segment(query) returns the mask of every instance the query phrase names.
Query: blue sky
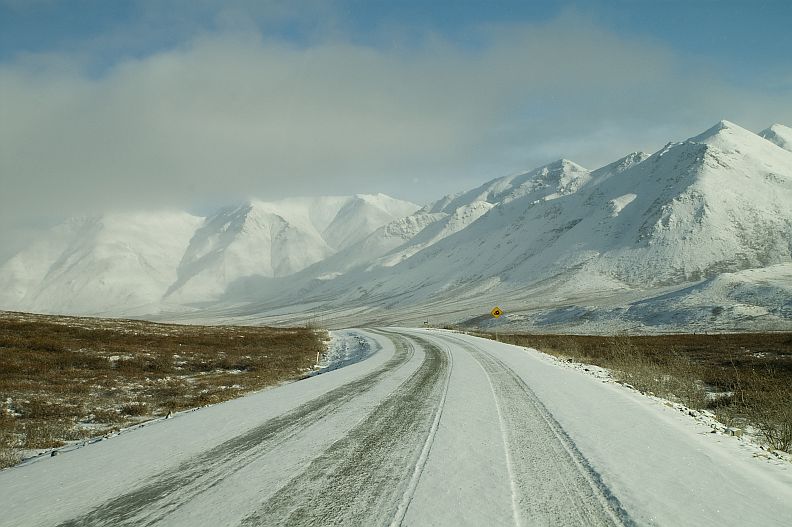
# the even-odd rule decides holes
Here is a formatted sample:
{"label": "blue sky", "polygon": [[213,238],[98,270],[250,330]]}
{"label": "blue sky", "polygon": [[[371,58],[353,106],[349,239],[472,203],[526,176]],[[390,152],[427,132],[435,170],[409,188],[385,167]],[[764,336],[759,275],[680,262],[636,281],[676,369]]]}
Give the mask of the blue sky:
{"label": "blue sky", "polygon": [[202,211],[249,197],[269,199],[300,195],[382,192],[423,203],[501,175],[528,170],[564,156],[592,169],[635,150],[653,151],[670,140],[683,140],[726,118],[757,132],[775,122],[792,123],[792,2],[707,0],[550,2],[330,1],[134,1],[0,0],[0,222],[10,227],[0,234],[0,261],[38,228],[69,215],[115,209],[173,207]]}
{"label": "blue sky", "polygon": [[773,70],[790,61],[788,49],[792,49],[792,3],[785,0],[592,0],[584,2],[520,1],[515,0],[493,1],[462,0],[453,2],[406,0],[387,1],[359,0],[324,2],[286,2],[281,4],[306,5],[305,9],[288,9],[283,14],[268,6],[275,2],[216,2],[196,1],[156,2],[129,0],[0,0],[0,60],[8,61],[21,52],[44,52],[56,49],[79,50],[113,32],[137,31],[147,38],[119,43],[102,54],[106,65],[127,55],[138,56],[176,45],[198,32],[222,29],[224,25],[219,13],[237,11],[264,33],[303,43],[310,42],[318,27],[326,22],[327,11],[331,10],[333,20],[351,40],[373,45],[387,41],[389,32],[398,30],[419,37],[427,32],[437,32],[456,42],[476,45],[476,32],[482,25],[527,22],[545,22],[572,8],[615,33],[654,39],[678,51],[710,61],[717,67],[741,71],[734,78]]}

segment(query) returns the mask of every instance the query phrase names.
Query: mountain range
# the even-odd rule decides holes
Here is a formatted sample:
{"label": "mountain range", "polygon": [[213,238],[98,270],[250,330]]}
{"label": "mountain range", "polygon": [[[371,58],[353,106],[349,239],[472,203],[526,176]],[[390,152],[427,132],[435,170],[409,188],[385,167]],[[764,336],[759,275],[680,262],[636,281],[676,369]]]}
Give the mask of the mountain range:
{"label": "mountain range", "polygon": [[356,243],[381,226],[418,210],[417,205],[380,194],[342,197],[297,198],[271,202],[252,200],[240,205],[223,209],[205,219],[183,212],[161,212],[118,213],[70,219],[12,258],[0,268],[0,308],[52,313],[135,316],[158,313],[163,306],[216,301],[235,280],[249,276],[277,277],[290,275]]}
{"label": "mountain range", "polygon": [[[447,196],[422,207],[382,195],[291,199],[274,202],[251,201],[203,218],[180,212],[117,214],[69,220],[0,267],[0,309],[142,317],[187,321],[285,324],[313,320],[329,325],[456,323],[595,332],[621,330],[670,331],[792,328],[792,128],[777,124],[757,134],[724,120],[701,134],[666,146],[651,155],[637,151],[594,171],[564,159],[524,173],[492,180],[474,189]],[[496,304],[507,313],[496,321],[487,315]]]}

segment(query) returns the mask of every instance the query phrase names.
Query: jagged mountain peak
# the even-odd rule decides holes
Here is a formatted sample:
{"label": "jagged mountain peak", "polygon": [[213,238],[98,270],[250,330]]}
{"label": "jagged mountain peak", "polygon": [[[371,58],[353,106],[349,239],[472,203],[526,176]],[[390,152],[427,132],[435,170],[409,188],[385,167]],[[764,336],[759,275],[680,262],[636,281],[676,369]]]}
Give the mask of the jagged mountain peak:
{"label": "jagged mountain peak", "polygon": [[449,195],[424,208],[425,212],[435,213],[440,212],[451,214],[457,209],[478,201],[496,204],[505,200],[512,200],[532,193],[534,199],[551,199],[558,196],[575,191],[590,179],[590,172],[580,165],[567,159],[562,158],[527,172],[522,172],[490,180],[480,186],[465,192]]}
{"label": "jagged mountain peak", "polygon": [[[752,177],[770,167],[772,173],[783,174],[789,160],[789,152],[780,147],[771,140],[728,121],[722,121],[710,129],[679,144],[673,143],[666,146],[662,152],[688,150],[687,157],[699,157],[704,165],[717,172],[719,166],[728,166],[732,167],[743,166],[748,170],[747,176]],[[752,170],[747,167],[753,164],[759,170]],[[705,147],[702,151],[701,146]]]}
{"label": "jagged mountain peak", "polygon": [[543,167],[550,170],[553,169],[567,170],[575,172],[586,171],[588,170],[583,167],[574,161],[565,158],[561,158],[553,162],[549,163]]}
{"label": "jagged mountain peak", "polygon": [[587,177],[591,171],[570,160],[563,158],[516,177],[512,179],[512,183],[515,187],[521,185],[531,180],[540,180],[548,182],[557,182],[566,185],[570,182],[578,179]]}
{"label": "jagged mountain peak", "polygon": [[586,174],[590,171],[574,161],[565,158],[561,158],[554,161],[538,167],[529,171],[495,179],[491,182],[500,181],[523,182],[538,176],[548,178],[554,177],[559,178],[566,174],[573,176],[577,176]]}
{"label": "jagged mountain peak", "polygon": [[635,151],[611,163],[593,171],[591,175],[594,180],[601,182],[610,177],[629,169],[651,157],[650,154],[640,151]]}
{"label": "jagged mountain peak", "polygon": [[733,142],[738,141],[752,140],[758,136],[754,133],[728,120],[721,120],[713,126],[701,133],[688,139],[689,142],[705,143],[709,144],[725,140]]}

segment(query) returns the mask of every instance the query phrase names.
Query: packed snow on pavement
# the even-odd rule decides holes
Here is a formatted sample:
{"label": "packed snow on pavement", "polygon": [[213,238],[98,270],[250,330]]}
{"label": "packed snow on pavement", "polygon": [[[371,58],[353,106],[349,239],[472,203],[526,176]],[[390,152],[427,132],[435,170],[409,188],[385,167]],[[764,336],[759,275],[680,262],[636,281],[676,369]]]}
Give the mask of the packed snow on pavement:
{"label": "packed snow on pavement", "polygon": [[533,350],[439,330],[350,330],[334,336],[351,346],[363,339],[371,351],[363,360],[299,381],[154,423],[80,449],[0,472],[0,525],[256,525],[260,524],[529,525],[540,523],[572,525],[789,525],[792,521],[792,463],[758,457],[748,441],[713,432],[706,423],[609,380],[563,364]]}

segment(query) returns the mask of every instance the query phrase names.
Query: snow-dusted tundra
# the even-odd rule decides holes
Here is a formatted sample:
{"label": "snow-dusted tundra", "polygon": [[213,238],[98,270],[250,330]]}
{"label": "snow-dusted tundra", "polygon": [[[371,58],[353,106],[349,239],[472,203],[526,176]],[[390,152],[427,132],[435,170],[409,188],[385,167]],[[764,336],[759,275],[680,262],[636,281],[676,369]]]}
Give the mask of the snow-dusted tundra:
{"label": "snow-dusted tundra", "polygon": [[[364,330],[340,333],[341,340],[365,345],[362,361],[300,381],[135,429],[100,442],[0,472],[0,524],[11,526],[42,525],[490,525],[792,525],[792,465],[757,457],[748,442],[721,434],[664,404],[557,362],[535,351],[448,332],[425,330]],[[347,348],[340,358],[354,356]]]}

